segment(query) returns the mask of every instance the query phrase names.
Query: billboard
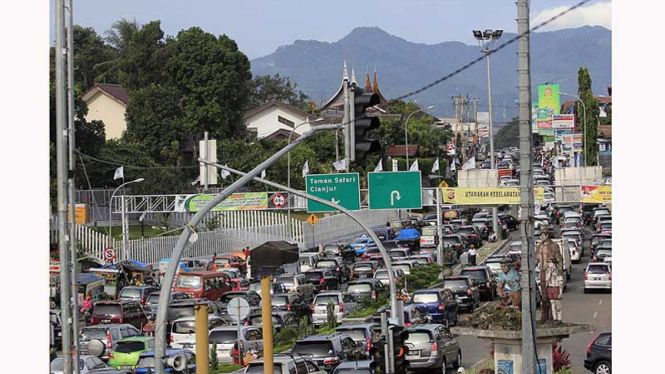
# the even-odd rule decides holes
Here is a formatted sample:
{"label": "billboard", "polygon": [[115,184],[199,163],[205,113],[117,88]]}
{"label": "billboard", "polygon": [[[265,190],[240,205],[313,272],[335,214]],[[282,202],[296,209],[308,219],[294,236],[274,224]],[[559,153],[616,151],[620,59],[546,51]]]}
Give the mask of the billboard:
{"label": "billboard", "polygon": [[552,128],[557,129],[569,129],[573,130],[575,126],[575,114],[556,114],[552,116]]}
{"label": "billboard", "polygon": [[550,85],[542,85],[538,86],[538,97],[539,119],[546,119],[543,117],[541,117],[541,110],[548,113],[547,117],[550,117],[555,114],[559,114],[560,106],[559,85],[555,84]]}
{"label": "billboard", "polygon": [[583,139],[582,134],[564,134],[561,136],[562,140],[563,150],[566,151],[578,152],[582,152],[583,144]]}
{"label": "billboard", "polygon": [[537,129],[540,130],[552,129],[552,120],[538,120],[537,123]]}
{"label": "billboard", "polygon": [[[497,188],[441,188],[444,203],[448,204],[465,205],[489,205],[520,204],[520,187],[501,187]],[[543,202],[544,188],[534,188],[534,200]]]}
{"label": "billboard", "polygon": [[[251,210],[259,210],[268,208],[268,192],[251,192],[249,193],[235,193],[230,196],[214,207],[211,211]],[[181,195],[176,199],[175,208],[175,212],[197,212],[215,197],[215,195],[209,194],[201,194],[199,195]]]}
{"label": "billboard", "polygon": [[580,191],[581,201],[584,203],[611,203],[612,199],[612,186],[600,186],[580,185]]}
{"label": "billboard", "polygon": [[563,135],[570,134],[571,134],[573,133],[573,129],[570,129],[564,128],[562,129],[554,129],[555,142],[556,141],[563,141]]}

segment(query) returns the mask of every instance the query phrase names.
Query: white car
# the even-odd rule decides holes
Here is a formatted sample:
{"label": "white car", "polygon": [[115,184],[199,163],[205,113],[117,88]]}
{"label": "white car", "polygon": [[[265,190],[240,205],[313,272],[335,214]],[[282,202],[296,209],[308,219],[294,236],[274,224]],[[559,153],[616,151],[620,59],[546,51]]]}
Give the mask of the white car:
{"label": "white car", "polygon": [[[193,348],[190,346],[186,347],[182,345],[185,342],[190,343],[196,339],[195,317],[185,317],[175,320],[171,325],[171,347],[175,349],[186,348]],[[224,326],[226,325],[225,321],[220,317],[215,315],[209,315],[208,320],[209,325],[208,332],[214,328]]]}
{"label": "white car", "polygon": [[582,252],[580,246],[580,245],[576,239],[569,237],[568,236],[569,248],[572,262],[576,263],[580,262],[582,256]]}
{"label": "white car", "polygon": [[323,292],[315,296],[312,306],[313,307],[312,322],[315,326],[320,326],[327,323],[327,309],[328,303],[332,302],[334,305],[334,313],[338,324],[342,324],[343,318],[350,314],[354,313],[358,308],[358,302],[351,296],[338,291],[332,291],[330,292]]}
{"label": "white car", "polygon": [[592,289],[600,289],[611,290],[612,286],[612,280],[611,265],[607,263],[590,263],[587,267],[585,273],[585,277],[584,292],[586,293]]}
{"label": "white car", "polygon": [[544,202],[547,204],[553,203],[556,202],[556,198],[554,193],[548,192],[546,192],[543,197]]}

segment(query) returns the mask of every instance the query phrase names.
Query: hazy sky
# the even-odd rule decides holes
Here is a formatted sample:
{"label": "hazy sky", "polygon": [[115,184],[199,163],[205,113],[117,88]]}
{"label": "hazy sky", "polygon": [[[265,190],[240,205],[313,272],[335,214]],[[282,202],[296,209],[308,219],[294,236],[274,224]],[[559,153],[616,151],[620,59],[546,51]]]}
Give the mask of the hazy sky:
{"label": "hazy sky", "polygon": [[[93,27],[102,35],[117,20],[123,17],[143,23],[153,20],[161,20],[162,29],[169,35],[176,35],[180,30],[196,26],[216,35],[226,34],[237,42],[240,48],[251,59],[272,53],[280,46],[290,44],[298,39],[334,42],[348,34],[353,28],[361,26],[378,26],[389,33],[413,42],[432,44],[445,41],[461,41],[471,45],[475,43],[471,33],[472,28],[493,28],[516,32],[516,6],[514,0],[332,0],[326,1],[306,0],[74,0],[74,23]],[[611,1],[595,0],[550,25],[540,31],[577,27],[585,25],[598,25],[611,29]],[[581,0],[531,0],[532,27]],[[51,24],[50,41],[54,40],[54,0],[50,0],[51,6]]]}

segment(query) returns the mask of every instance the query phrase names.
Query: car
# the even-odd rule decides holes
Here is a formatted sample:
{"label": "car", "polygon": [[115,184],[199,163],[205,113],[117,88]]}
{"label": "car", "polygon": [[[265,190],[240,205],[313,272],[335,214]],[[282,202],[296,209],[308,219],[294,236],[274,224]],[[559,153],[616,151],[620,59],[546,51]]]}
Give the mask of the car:
{"label": "car", "polygon": [[374,233],[379,239],[381,241],[390,240],[395,236],[392,229],[389,227],[385,227],[381,228],[374,228],[372,229]]}
{"label": "car", "polygon": [[468,244],[473,244],[476,248],[480,248],[483,244],[482,235],[477,226],[470,225],[465,226],[461,226],[458,231],[458,234],[463,236]]}
{"label": "car", "polygon": [[353,297],[340,291],[318,293],[312,304],[312,317],[314,326],[321,326],[327,323],[328,316],[327,311],[328,304],[332,302],[334,306],[334,314],[336,319],[336,323],[342,323],[343,318],[350,314],[354,313],[358,308],[358,302],[355,297]]}
{"label": "car", "polygon": [[390,250],[388,254],[391,259],[391,261],[395,261],[408,260],[410,253],[411,252],[407,249],[392,249],[394,250]]}
{"label": "car", "polygon": [[317,294],[322,291],[327,290],[334,290],[339,289],[340,285],[339,278],[333,271],[326,269],[313,269],[303,273],[309,283],[313,284],[314,290],[314,294]]}
{"label": "car", "polygon": [[225,312],[228,304],[231,300],[235,298],[239,298],[244,299],[248,303],[250,307],[257,307],[260,305],[261,297],[257,292],[253,291],[232,291],[224,293],[219,299],[219,304],[222,311]]}
{"label": "car", "polygon": [[111,352],[119,340],[126,338],[142,336],[141,331],[135,327],[129,324],[101,324],[99,325],[85,326],[81,328],[79,335],[79,350],[81,355],[88,355],[88,346],[91,341],[97,340],[103,343],[104,349],[100,357],[102,360],[108,360]]}
{"label": "car", "polygon": [[[543,196],[543,200],[546,204],[550,204],[556,202],[556,197],[554,193],[550,192],[546,192]],[[549,183],[548,184],[549,186]]]}
{"label": "car", "polygon": [[442,239],[442,245],[444,246],[448,245],[452,247],[456,252],[459,257],[464,251],[466,247],[466,243],[461,235],[445,235]]}
{"label": "car", "polygon": [[479,218],[475,218],[471,221],[471,225],[475,227],[481,234],[481,238],[484,240],[488,240],[489,236],[490,228],[493,224],[492,221],[492,217],[486,216],[488,217]]}
{"label": "car", "polygon": [[418,290],[413,293],[409,304],[416,305],[421,304],[425,306],[432,322],[440,323],[453,326],[457,325],[459,313],[459,305],[450,289],[440,288],[434,288],[432,289]]}
{"label": "car", "polygon": [[491,162],[489,161],[483,161],[480,166],[481,169],[491,169]]}
{"label": "car", "polygon": [[466,276],[454,276],[444,278],[444,288],[449,289],[456,297],[461,311],[472,312],[480,305],[480,294],[478,288],[472,279]]}
{"label": "car", "polygon": [[219,255],[215,256],[214,260],[214,264],[216,264],[219,270],[223,269],[227,265],[232,268],[236,268],[240,270],[243,274],[247,273],[247,264],[245,260],[241,257],[237,255],[233,254],[226,254],[224,255]]}
{"label": "car", "polygon": [[306,317],[310,324],[312,320],[312,312],[309,305],[302,295],[290,293],[286,294],[275,294],[271,296],[271,302],[272,308],[282,310],[291,311],[295,313],[299,320]]}
{"label": "car", "polygon": [[[327,374],[326,370],[319,369],[318,365],[308,358],[297,356],[281,354],[275,354],[273,358],[273,370],[269,373],[276,374]],[[242,373],[248,374],[264,374],[264,358],[261,357],[249,363]]]}
{"label": "car", "polygon": [[379,262],[375,261],[361,261],[356,263],[352,265],[351,270],[351,278],[356,279],[373,278],[374,274],[380,267]]}
{"label": "car", "polygon": [[[284,285],[279,283],[271,283],[270,290],[271,295],[281,293],[287,293],[287,291]],[[255,283],[251,283],[248,290],[253,291],[257,293],[261,296],[262,293],[260,281]]]}
{"label": "car", "polygon": [[595,249],[600,243],[603,239],[611,239],[613,235],[607,233],[603,234],[602,233],[600,234],[595,234],[591,237],[589,247],[592,256],[595,250]]}
{"label": "car", "polygon": [[90,325],[101,324],[128,323],[140,329],[146,324],[148,323],[148,319],[139,302],[130,300],[122,300],[108,301],[98,301],[93,304],[93,308],[90,319]]}
{"label": "car", "polygon": [[600,289],[611,290],[612,286],[612,280],[611,265],[604,263],[589,263],[585,271],[584,293],[588,293],[591,289]]}
{"label": "car", "polygon": [[582,253],[582,246],[577,239],[570,237],[568,237],[569,246],[571,261],[574,263],[578,263],[581,261]]}
{"label": "car", "polygon": [[375,338],[375,331],[380,328],[380,324],[376,323],[360,323],[358,324],[349,324],[336,327],[335,331],[344,333],[350,336],[358,345],[362,345],[363,351],[368,358],[370,358],[370,351],[372,347],[372,344]]}
{"label": "car", "polygon": [[519,221],[513,216],[507,213],[499,213],[498,216],[501,219],[505,222],[507,226],[509,231],[514,231],[518,229],[519,227]]}
{"label": "car", "polygon": [[360,256],[364,253],[367,248],[376,247],[376,243],[370,238],[366,237],[359,237],[361,238],[357,238],[349,245],[355,250],[356,256]]}
{"label": "car", "polygon": [[[564,239],[571,239],[575,240],[576,243],[582,243],[584,242],[584,238],[580,231],[576,230],[566,230],[561,232],[561,237]],[[584,247],[580,248],[581,254],[583,254],[583,248]]]}
{"label": "car", "polygon": [[605,257],[611,257],[612,255],[612,249],[611,247],[599,246],[596,250],[593,257],[593,262],[604,262]]}
{"label": "car", "polygon": [[[374,275],[374,279],[378,280],[382,283],[384,287],[388,287],[389,283],[389,274],[387,269],[378,269]],[[395,282],[399,282],[399,279],[404,276],[404,272],[400,269],[392,269]]]}
{"label": "car", "polygon": [[109,355],[108,365],[117,369],[126,369],[130,370],[135,368],[138,362],[141,353],[155,348],[154,337],[138,336],[125,338],[118,341],[113,348]]}
{"label": "car", "polygon": [[459,368],[462,362],[462,353],[460,345],[457,340],[445,326],[438,324],[426,324],[422,325],[416,325],[407,327],[408,337],[406,344],[409,349],[406,358],[410,364],[410,368],[416,370],[432,370],[446,372],[447,367]]}
{"label": "car", "polygon": [[329,243],[324,246],[323,251],[324,256],[342,257],[346,262],[351,262],[355,260],[356,254],[355,249],[351,247],[349,243]]}
{"label": "car", "polygon": [[307,356],[321,368],[327,371],[332,371],[343,361],[355,361],[367,358],[363,351],[363,346],[358,344],[348,335],[342,332],[337,332],[330,334],[312,335],[296,341],[290,354]]}
{"label": "car", "polygon": [[350,294],[356,296],[360,300],[365,297],[369,297],[373,300],[377,300],[380,294],[386,292],[386,289],[380,281],[375,279],[364,279],[362,280],[358,280],[352,281],[348,283],[345,291]]}
{"label": "car", "polygon": [[462,269],[460,275],[470,277],[474,280],[476,285],[478,286],[481,298],[491,301],[496,297],[497,293],[496,286],[496,282],[488,266],[470,266]]}
{"label": "car", "polygon": [[[99,371],[102,369],[106,369],[111,368],[106,364],[99,358],[95,356],[89,355],[79,355],[79,362],[80,373],[83,374],[94,373]],[[50,374],[60,374],[64,373],[63,361],[63,357],[59,357],[50,362]]]}
{"label": "car", "polygon": [[409,255],[409,260],[415,261],[420,264],[423,265],[427,265],[436,262],[436,252],[426,252],[423,248],[420,252],[421,253],[413,254]]}
{"label": "car", "polygon": [[[196,364],[195,353],[188,349],[166,349],[166,358],[173,358],[177,356],[184,356],[186,362],[184,371],[177,371],[172,367],[165,365],[165,372],[170,373],[196,373]],[[141,353],[139,360],[134,371],[135,374],[155,373],[155,354],[154,350]]]}
{"label": "car", "polygon": [[611,374],[612,360],[612,332],[605,332],[597,335],[587,346],[586,357],[584,361],[584,367],[595,374]]}
{"label": "car", "polygon": [[375,362],[368,360],[362,361],[346,361],[339,364],[331,374],[374,374],[376,373],[375,369],[377,365]]}
{"label": "car", "polygon": [[313,269],[316,263],[321,257],[318,253],[305,252],[307,253],[300,253],[299,255],[299,259],[300,271],[303,272]]}
{"label": "car", "polygon": [[314,295],[314,287],[312,283],[307,279],[305,275],[301,274],[294,275],[292,274],[285,274],[276,278],[274,282],[283,284],[287,290],[288,293],[296,293],[300,294],[307,300],[312,300]]}
{"label": "car", "polygon": [[[170,325],[170,346],[173,348],[185,348],[181,343],[184,341],[190,342],[196,340],[196,322],[195,317],[185,317],[173,321]],[[228,325],[222,317],[214,315],[208,315],[208,331],[218,327],[224,326]],[[231,310],[229,314],[234,313]]]}
{"label": "car", "polygon": [[244,350],[254,348],[259,352],[263,351],[263,338],[261,329],[253,326],[228,326],[213,328],[209,333],[209,344],[216,344],[216,356],[220,363],[234,363],[234,355],[237,357],[237,352],[234,354],[233,350],[237,350],[238,332],[240,331],[241,346]]}
{"label": "car", "polygon": [[[271,314],[272,316],[272,325],[276,332],[278,332],[285,328],[298,328],[300,322],[295,313],[287,311],[279,310],[273,310]],[[263,325],[262,310],[260,309],[255,309],[249,313],[247,320],[250,325],[255,327],[261,329]]]}
{"label": "car", "polygon": [[[151,293],[146,299],[146,302],[144,307],[144,311],[148,316],[150,318],[154,318],[156,315],[159,301],[159,297],[160,293],[159,291]],[[170,301],[174,301],[190,299],[192,297],[186,293],[182,292],[170,292]]]}
{"label": "car", "polygon": [[146,304],[146,299],[151,293],[159,291],[159,288],[152,286],[147,286],[127,286],[122,289],[118,295],[118,300],[129,300],[141,302],[140,303],[143,308]]}
{"label": "car", "polygon": [[318,260],[315,265],[314,269],[327,269],[333,271],[338,277],[340,284],[350,279],[350,272],[349,267],[345,264],[341,258],[335,257],[337,258],[327,258]]}
{"label": "car", "polygon": [[574,206],[566,205],[558,205],[557,208],[556,219],[556,223],[559,224],[563,217],[566,212],[574,212],[576,208]]}
{"label": "car", "polygon": [[391,266],[395,270],[400,270],[402,271],[404,275],[406,275],[410,274],[413,268],[421,266],[419,261],[417,260],[413,260],[410,256],[408,260],[407,260],[392,262]]}
{"label": "car", "polygon": [[497,277],[503,272],[501,267],[501,263],[506,259],[511,260],[504,254],[496,254],[490,256],[485,260],[484,264],[489,268],[491,272],[493,277]]}

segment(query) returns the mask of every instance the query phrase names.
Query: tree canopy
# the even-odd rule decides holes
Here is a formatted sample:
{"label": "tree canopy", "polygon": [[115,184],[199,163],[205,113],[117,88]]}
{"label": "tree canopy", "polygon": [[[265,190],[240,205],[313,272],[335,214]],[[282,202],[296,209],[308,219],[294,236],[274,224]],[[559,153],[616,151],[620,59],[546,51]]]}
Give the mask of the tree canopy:
{"label": "tree canopy", "polygon": [[576,106],[575,109],[576,118],[578,118],[578,131],[586,136],[586,148],[584,154],[586,158],[586,165],[593,166],[597,164],[598,145],[597,141],[599,117],[600,113],[599,105],[598,101],[594,98],[592,90],[592,81],[587,67],[580,67],[578,71],[578,94],[580,98],[584,103],[586,108],[586,130],[583,118],[582,106]]}

